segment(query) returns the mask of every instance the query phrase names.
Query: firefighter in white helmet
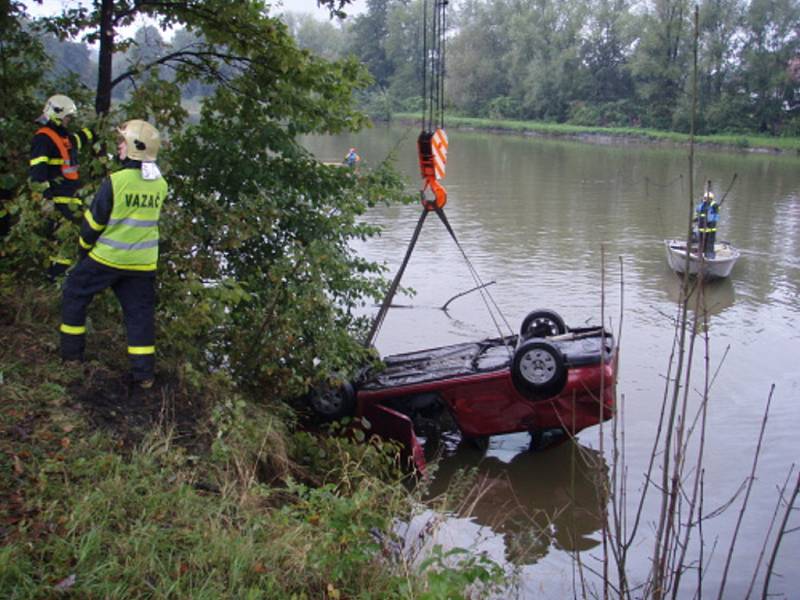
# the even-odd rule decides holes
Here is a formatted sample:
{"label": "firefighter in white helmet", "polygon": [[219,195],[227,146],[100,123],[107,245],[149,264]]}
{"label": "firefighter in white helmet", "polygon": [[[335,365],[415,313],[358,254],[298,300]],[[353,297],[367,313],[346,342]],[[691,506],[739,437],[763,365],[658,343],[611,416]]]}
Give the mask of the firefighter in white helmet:
{"label": "firefighter in white helmet", "polygon": [[81,361],[84,357],[87,309],[94,295],[109,287],[113,290],[123,309],[133,384],[143,388],[151,388],[154,378],[155,352],[154,314],[155,310],[155,278],[159,246],[159,221],[168,186],[155,163],[160,146],[160,136],[155,127],[142,120],[130,120],[117,129],[120,136],[118,149],[122,168],[103,181],[90,206],[84,213],[79,242],[83,257],[69,274],[63,291],[61,335],[61,354],[63,359]]}
{"label": "firefighter in white helmet", "polygon": [[719,206],[712,191],[707,189],[698,203],[695,209],[695,220],[699,245],[699,249],[705,254],[707,258],[715,258],[715,243],[717,230],[719,219]]}
{"label": "firefighter in white helmet", "polygon": [[47,275],[52,280],[63,274],[73,262],[55,240],[56,230],[66,221],[79,222],[82,203],[77,193],[81,185],[78,160],[79,152],[83,147],[91,147],[94,135],[88,127],[72,134],[66,127],[77,112],[75,101],[64,95],[59,94],[48,98],[38,122],[42,125],[34,134],[31,145],[29,168],[30,185],[36,198],[41,198],[46,205],[43,209],[48,213],[54,206],[57,211],[56,218],[49,221],[50,253]]}

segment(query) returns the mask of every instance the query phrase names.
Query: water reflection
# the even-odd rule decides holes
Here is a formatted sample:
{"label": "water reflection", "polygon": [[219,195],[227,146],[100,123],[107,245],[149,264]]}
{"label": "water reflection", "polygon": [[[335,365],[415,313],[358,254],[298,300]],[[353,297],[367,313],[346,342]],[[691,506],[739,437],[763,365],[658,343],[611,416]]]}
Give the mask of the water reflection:
{"label": "water reflection", "polygon": [[464,444],[440,458],[431,491],[434,497],[448,489],[464,491],[456,511],[458,517],[468,517],[478,524],[487,527],[504,538],[505,560],[518,565],[533,564],[545,556],[551,548],[575,552],[590,550],[600,543],[598,532],[602,526],[601,509],[606,504],[608,484],[608,466],[598,451],[569,440],[544,452],[535,453],[527,451],[527,438],[523,435],[498,438],[493,444],[511,443],[519,451],[509,457],[507,448],[485,454]]}
{"label": "water reflection", "polygon": [[[452,130],[446,183],[449,193],[448,216],[465,249],[484,281],[497,281],[490,291],[514,328],[532,308],[555,308],[569,324],[600,321],[601,248],[605,249],[605,318],[622,324],[618,398],[625,397],[626,439],[631,479],[646,471],[674,335],[674,318],[681,280],[667,267],[663,239],[685,234],[698,192],[689,192],[686,149],[624,145],[610,147]],[[726,190],[735,172],[739,175],[722,208],[719,234],[743,252],[729,280],[707,286],[711,364],[725,363],[715,376],[709,413],[710,451],[706,453],[706,506],[723,506],[749,475],[749,462],[741,459],[758,437],[765,398],[774,382],[775,395],[759,466],[759,478],[741,528],[741,539],[760,539],[775,510],[775,488],[783,484],[787,467],[798,455],[800,369],[796,366],[800,329],[800,173],[797,157],[698,151],[695,155],[695,184],[711,178],[717,190]],[[436,220],[427,223],[402,283],[418,293],[410,300],[401,296],[396,301],[424,309],[390,311],[376,345],[382,354],[411,351],[496,335],[480,296],[472,293],[452,303],[449,315],[438,309],[450,296],[473,285],[471,275],[443,227]],[[563,447],[539,456],[522,455],[528,442],[522,435],[500,448],[493,442],[488,458],[461,450],[444,458],[440,490],[454,461],[500,480],[490,502],[478,502],[473,517],[498,528],[486,545],[501,558],[512,552],[506,538],[523,527],[524,519],[505,523],[509,493],[525,508],[555,510],[567,496],[570,463],[556,460]],[[350,146],[358,146],[363,168],[377,163],[395,149],[412,189],[419,184],[414,130],[378,127],[352,136],[316,138],[308,144],[321,159],[339,156]],[[385,263],[395,273],[419,215],[418,205],[374,208],[365,218],[386,228],[382,236],[357,246],[363,257]],[[567,536],[563,517],[529,556],[549,555],[532,568],[541,576],[530,580],[528,597],[567,598],[572,592],[541,594],[541,587],[568,562],[559,547],[578,547],[597,538],[599,522],[588,515],[588,525]],[[800,536],[786,536],[781,548],[783,580],[778,584],[786,597],[795,597],[800,575],[789,563],[800,554]],[[465,547],[491,529],[467,519],[446,520],[455,545]],[[736,510],[706,522],[705,539],[725,539],[736,526]],[[594,506],[580,495],[597,493],[577,468],[574,507]],[[737,544],[735,562],[756,564],[759,544]],[[645,577],[650,567],[643,553],[633,570]],[[596,446],[599,433],[593,427],[580,437]],[[729,578],[746,578],[750,569],[732,568]],[[657,518],[649,505],[641,517],[648,522]],[[561,464],[560,473],[551,472],[550,464]],[[491,502],[504,509],[491,510]]]}
{"label": "water reflection", "polygon": [[[736,299],[735,289],[732,279],[727,279],[708,280],[703,283],[702,296],[698,299],[700,291],[699,282],[696,278],[690,282],[691,288],[688,306],[690,310],[694,311],[698,301],[700,302],[700,312],[708,316],[723,314],[729,308],[733,306]],[[660,289],[664,292],[671,305],[676,305],[680,299],[683,280],[682,276],[675,273],[665,266],[662,278]]]}

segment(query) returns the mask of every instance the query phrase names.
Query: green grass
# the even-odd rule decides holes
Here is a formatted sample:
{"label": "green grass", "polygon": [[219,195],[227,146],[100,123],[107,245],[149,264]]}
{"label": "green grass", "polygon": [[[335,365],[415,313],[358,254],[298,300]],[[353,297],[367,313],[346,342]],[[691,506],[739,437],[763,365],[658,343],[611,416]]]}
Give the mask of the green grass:
{"label": "green grass", "polygon": [[[290,410],[248,400],[226,378],[206,378],[202,387],[171,385],[181,374],[159,372],[159,386],[149,395],[120,395],[119,364],[96,359],[78,368],[62,365],[57,358],[58,293],[53,287],[0,286],[0,458],[0,599],[65,597],[76,598],[460,598],[474,582],[496,583],[502,575],[495,565],[468,559],[455,568],[434,561],[417,568],[390,550],[395,519],[405,517],[420,500],[404,483],[393,445],[364,442],[363,437],[299,430]],[[97,330],[95,344],[107,349],[124,346],[119,327]]]}
{"label": "green grass", "polygon": [[[634,138],[642,141],[681,144],[688,144],[690,139],[688,134],[649,129],[629,128],[593,127],[554,123],[446,116],[446,126],[454,128],[468,128],[505,131],[513,133],[530,133],[556,137],[609,136],[629,139]],[[800,138],[788,137],[775,137],[738,134],[695,136],[695,144],[740,149],[759,149],[765,151],[800,153]],[[411,113],[395,113],[392,117],[401,120],[419,120],[419,116]]]}

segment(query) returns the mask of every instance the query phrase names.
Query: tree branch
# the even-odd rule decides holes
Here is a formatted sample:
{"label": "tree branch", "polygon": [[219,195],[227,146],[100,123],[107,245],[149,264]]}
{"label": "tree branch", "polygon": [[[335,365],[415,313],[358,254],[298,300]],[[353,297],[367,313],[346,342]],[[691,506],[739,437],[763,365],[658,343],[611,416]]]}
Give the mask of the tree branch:
{"label": "tree branch", "polygon": [[186,60],[188,58],[195,58],[207,63],[207,59],[218,59],[228,62],[239,62],[247,64],[252,64],[252,59],[242,56],[228,54],[212,51],[189,51],[182,49],[163,56],[142,66],[127,71],[119,75],[111,81],[111,88],[127,78],[131,78],[138,73],[144,72],[158,65],[164,65],[172,61],[197,66],[196,64]]}

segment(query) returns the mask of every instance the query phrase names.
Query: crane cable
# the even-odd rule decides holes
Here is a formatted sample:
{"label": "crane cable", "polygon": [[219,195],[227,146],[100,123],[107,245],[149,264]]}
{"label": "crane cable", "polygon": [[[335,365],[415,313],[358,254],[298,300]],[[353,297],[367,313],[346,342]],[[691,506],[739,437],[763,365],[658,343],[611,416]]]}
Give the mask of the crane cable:
{"label": "crane cable", "polygon": [[420,197],[423,209],[399,269],[389,288],[365,341],[365,346],[370,347],[379,332],[419,237],[428,212],[436,212],[465,260],[495,327],[501,338],[505,338],[491,305],[513,336],[513,330],[461,245],[443,210],[447,200],[447,191],[438,181],[445,178],[448,142],[444,127],[444,86],[445,64],[446,10],[449,0],[434,0],[430,42],[428,34],[428,0],[423,0],[423,18],[422,97],[424,102],[421,121],[421,130],[417,142],[420,170],[423,182]]}
{"label": "crane cable", "polygon": [[[444,128],[444,86],[445,62],[446,10],[449,0],[434,0],[433,15],[429,41],[429,29],[427,24],[428,12],[428,2],[424,0],[423,5],[423,52],[421,69],[423,78],[423,86],[422,97],[424,101],[421,127],[422,131],[433,131],[437,128]],[[428,74],[430,74],[430,82],[428,82]]]}
{"label": "crane cable", "polygon": [[439,182],[445,178],[447,157],[448,142],[444,127],[444,96],[446,9],[449,0],[433,0],[432,23],[428,26],[428,0],[423,1],[423,53],[421,66],[423,107],[421,121],[421,130],[417,142],[419,166],[423,184],[421,191],[421,201],[426,210],[435,210],[444,207],[447,201],[447,191]]}

